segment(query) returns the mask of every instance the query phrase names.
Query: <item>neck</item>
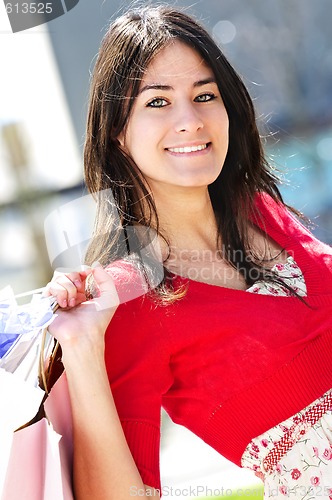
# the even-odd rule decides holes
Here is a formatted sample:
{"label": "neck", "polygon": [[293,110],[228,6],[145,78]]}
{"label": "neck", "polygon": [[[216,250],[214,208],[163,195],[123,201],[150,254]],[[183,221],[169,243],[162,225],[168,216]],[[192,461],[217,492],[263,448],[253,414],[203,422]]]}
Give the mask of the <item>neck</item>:
{"label": "neck", "polygon": [[153,192],[158,215],[161,232],[166,238],[172,248],[191,250],[216,250],[217,234],[217,230],[215,217],[207,187],[193,189],[183,188],[179,188],[170,193],[169,190]]}

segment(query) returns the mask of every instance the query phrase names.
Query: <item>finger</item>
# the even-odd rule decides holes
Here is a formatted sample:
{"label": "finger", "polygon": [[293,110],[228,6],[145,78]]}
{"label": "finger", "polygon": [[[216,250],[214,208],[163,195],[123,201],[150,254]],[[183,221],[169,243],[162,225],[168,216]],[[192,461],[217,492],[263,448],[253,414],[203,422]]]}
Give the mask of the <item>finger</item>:
{"label": "finger", "polygon": [[57,302],[60,307],[64,308],[68,307],[73,307],[76,303],[76,298],[77,292],[76,288],[72,283],[65,286],[62,284],[52,281],[47,285],[47,289],[50,295],[56,298]]}
{"label": "finger", "polygon": [[115,308],[119,305],[119,298],[115,286],[114,282],[110,274],[106,272],[100,264],[95,264],[92,273],[97,286],[98,286],[100,293],[99,297],[92,300],[96,303],[98,309]]}
{"label": "finger", "polygon": [[54,280],[61,283],[66,283],[68,278],[73,284],[74,284],[79,291],[84,291],[85,287],[85,281],[87,277],[91,272],[92,270],[91,268],[87,268],[87,269],[76,272],[65,273],[61,272],[55,271],[54,276],[52,281]]}
{"label": "finger", "polygon": [[85,280],[87,275],[91,273],[91,269],[90,269],[80,273],[71,273],[67,274],[55,272],[52,281],[46,286],[46,294],[55,297],[61,308],[72,307],[86,300],[85,291]]}

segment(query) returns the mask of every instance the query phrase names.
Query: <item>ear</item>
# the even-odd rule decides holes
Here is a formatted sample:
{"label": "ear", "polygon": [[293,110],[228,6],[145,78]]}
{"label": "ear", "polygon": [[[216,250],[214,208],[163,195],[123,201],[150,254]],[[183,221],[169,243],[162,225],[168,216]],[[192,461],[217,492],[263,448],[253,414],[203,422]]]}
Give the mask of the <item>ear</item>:
{"label": "ear", "polygon": [[125,135],[123,130],[118,136],[117,139],[121,147],[124,148],[125,140],[124,142],[124,137]]}

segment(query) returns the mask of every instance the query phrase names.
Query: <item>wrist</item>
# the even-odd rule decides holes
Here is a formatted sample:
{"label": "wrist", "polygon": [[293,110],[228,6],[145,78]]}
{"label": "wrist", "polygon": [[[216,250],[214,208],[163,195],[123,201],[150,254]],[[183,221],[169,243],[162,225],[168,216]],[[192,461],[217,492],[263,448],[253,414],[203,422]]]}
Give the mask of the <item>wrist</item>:
{"label": "wrist", "polygon": [[81,365],[87,363],[91,364],[99,361],[100,359],[104,364],[105,343],[104,338],[98,337],[91,338],[87,337],[80,337],[76,338],[72,338],[61,344],[62,354],[62,360],[66,370],[68,365]]}

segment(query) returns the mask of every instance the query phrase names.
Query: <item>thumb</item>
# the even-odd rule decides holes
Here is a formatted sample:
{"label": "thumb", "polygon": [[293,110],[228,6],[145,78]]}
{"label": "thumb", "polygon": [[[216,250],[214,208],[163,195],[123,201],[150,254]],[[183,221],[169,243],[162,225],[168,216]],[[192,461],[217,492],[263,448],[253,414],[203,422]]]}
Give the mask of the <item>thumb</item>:
{"label": "thumb", "polygon": [[99,263],[95,263],[92,267],[93,267],[92,272],[95,282],[100,292],[99,296],[92,300],[96,305],[98,310],[109,308],[117,307],[120,303],[118,294],[113,280],[109,273],[107,273]]}

